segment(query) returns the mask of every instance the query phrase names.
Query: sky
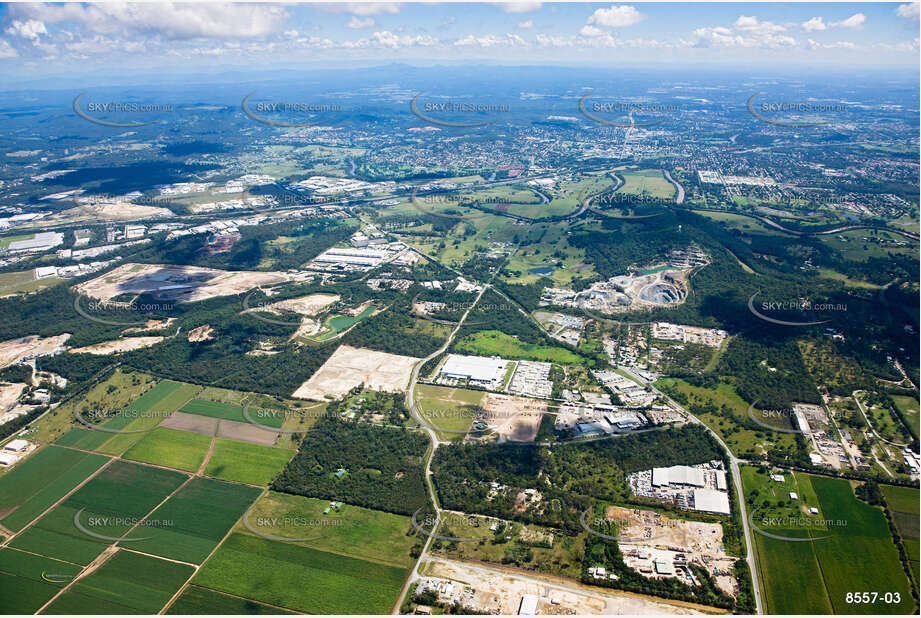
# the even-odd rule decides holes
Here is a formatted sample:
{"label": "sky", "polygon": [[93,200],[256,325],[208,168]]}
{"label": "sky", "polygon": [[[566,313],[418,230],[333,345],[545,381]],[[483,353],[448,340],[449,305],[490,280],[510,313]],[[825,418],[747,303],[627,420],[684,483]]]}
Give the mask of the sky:
{"label": "sky", "polygon": [[607,66],[678,65],[731,65],[786,68],[798,66],[869,66],[918,68],[919,58],[919,3],[583,3],[425,3],[251,4],[158,2],[154,3],[16,3],[0,5],[0,74],[35,77],[95,71],[192,71],[237,66],[273,68],[371,66],[394,62],[427,65],[443,63],[480,63]]}

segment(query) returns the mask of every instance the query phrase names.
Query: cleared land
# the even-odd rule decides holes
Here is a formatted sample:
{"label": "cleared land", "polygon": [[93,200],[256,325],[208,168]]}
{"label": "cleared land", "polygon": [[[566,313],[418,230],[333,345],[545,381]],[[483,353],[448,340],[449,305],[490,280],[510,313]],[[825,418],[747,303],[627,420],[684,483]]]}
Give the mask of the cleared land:
{"label": "cleared land", "polygon": [[414,390],[417,409],[425,420],[436,429],[440,440],[461,440],[471,428],[472,423],[481,407],[484,396],[484,392],[438,386],[418,384]]}
{"label": "cleared land", "polygon": [[125,551],[119,551],[96,570],[74,583],[72,587],[59,597],[42,613],[48,614],[155,614],[161,609],[192,574],[195,569],[191,566]]}
{"label": "cleared land", "polygon": [[387,614],[399,594],[408,569],[384,565],[292,544],[234,532],[219,548],[193,578],[195,584],[252,599],[304,612],[318,614]]}
{"label": "cleared land", "polygon": [[292,397],[304,399],[323,400],[328,396],[339,398],[345,395],[353,388],[362,384],[369,389],[390,392],[402,392],[407,388],[412,368],[419,359],[413,357],[403,356],[342,345],[333,354],[312,376],[293,393]]}
{"label": "cleared land", "polygon": [[487,393],[483,404],[485,420],[489,425],[500,437],[510,441],[519,442],[533,442],[538,432],[543,415],[547,410],[547,403],[539,400],[491,393]]}
{"label": "cleared land", "polygon": [[225,439],[217,439],[213,453],[209,460],[204,473],[209,476],[260,486],[267,486],[293,456],[295,451]]}
{"label": "cleared land", "polygon": [[111,542],[84,533],[75,526],[75,518],[86,529],[94,534],[106,537],[120,537],[130,529],[133,518],[143,517],[188,478],[180,473],[116,460],[72,495],[13,540],[10,546],[39,554],[83,565],[90,564]]}
{"label": "cleared land", "polygon": [[57,277],[51,277],[35,280],[34,270],[28,270],[15,272],[0,273],[0,297],[2,297],[24,292],[32,292],[41,290],[54,285],[65,280]]}
{"label": "cleared land", "polygon": [[198,564],[204,561],[218,543],[259,495],[261,489],[204,478],[194,478],[148,516],[138,529],[139,535],[150,538],[141,541],[121,542],[122,546],[142,552],[176,560]]}
{"label": "cleared land", "polygon": [[163,341],[165,337],[159,336],[148,336],[144,337],[129,337],[103,342],[80,348],[74,348],[69,350],[70,353],[85,353],[97,355],[107,355],[149,347]]}
{"label": "cleared land", "polygon": [[201,267],[126,263],[101,276],[78,285],[76,289],[87,296],[106,301],[122,295],[147,293],[159,300],[169,300],[189,302],[242,293],[259,286],[269,286],[291,280],[287,273],[273,272],[226,271]]}
{"label": "cleared land", "polygon": [[19,362],[22,358],[27,356],[34,357],[51,355],[58,349],[62,349],[66,341],[72,336],[68,332],[60,335],[43,338],[36,335],[31,335],[11,340],[0,342],[0,368]]}
{"label": "cleared land", "polygon": [[675,187],[664,176],[661,170],[637,170],[620,172],[625,182],[617,191],[619,193],[625,193],[635,195],[647,195],[653,197],[665,199],[672,199],[675,195]]}
{"label": "cleared land", "polygon": [[898,408],[902,413],[905,419],[916,435],[921,434],[921,414],[919,414],[919,404],[918,400],[911,397],[905,396],[893,395],[892,398]]}
{"label": "cleared land", "polygon": [[486,330],[469,335],[458,341],[453,348],[456,352],[473,355],[488,356],[496,355],[508,359],[553,362],[564,364],[578,364],[583,360],[580,356],[564,348],[544,345],[524,343],[514,337],[498,331]]}
{"label": "cleared land", "polygon": [[126,459],[164,466],[194,472],[198,470],[207,455],[211,442],[210,437],[194,433],[158,427],[148,434],[122,456]]}
{"label": "cleared land", "polygon": [[0,523],[9,530],[17,531],[21,529],[108,461],[106,457],[49,445],[28,457],[0,479]]}

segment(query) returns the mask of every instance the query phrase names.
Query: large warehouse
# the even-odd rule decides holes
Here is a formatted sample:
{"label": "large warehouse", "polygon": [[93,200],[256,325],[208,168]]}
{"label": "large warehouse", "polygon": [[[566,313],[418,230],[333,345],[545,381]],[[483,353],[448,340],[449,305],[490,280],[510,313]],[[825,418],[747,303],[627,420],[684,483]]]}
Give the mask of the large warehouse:
{"label": "large warehouse", "polygon": [[704,470],[688,466],[677,465],[666,468],[654,468],[652,475],[652,485],[657,487],[673,485],[679,485],[699,487],[705,487]]}
{"label": "large warehouse", "polygon": [[704,512],[725,515],[730,514],[730,508],[728,494],[725,492],[709,489],[695,489],[693,492],[694,510]]}
{"label": "large warehouse", "polygon": [[470,356],[450,354],[440,371],[440,375],[445,378],[467,380],[472,383],[487,385],[496,382],[502,382],[507,364],[507,361],[497,357],[488,357]]}

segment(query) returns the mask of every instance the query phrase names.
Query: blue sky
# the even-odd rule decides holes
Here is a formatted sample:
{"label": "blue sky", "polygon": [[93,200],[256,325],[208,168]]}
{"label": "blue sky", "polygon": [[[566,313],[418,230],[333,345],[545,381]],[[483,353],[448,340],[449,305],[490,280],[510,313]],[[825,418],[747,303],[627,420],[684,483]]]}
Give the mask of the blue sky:
{"label": "blue sky", "polygon": [[366,66],[392,62],[427,64],[451,62],[497,62],[505,64],[561,64],[565,65],[722,64],[761,66],[867,66],[918,67],[919,3],[628,3],[444,3],[232,4],[206,3],[11,4],[0,7],[0,69],[9,75],[36,77],[74,71],[137,69],[160,70],[199,70],[211,67],[270,65],[280,68],[312,65],[335,66]]}

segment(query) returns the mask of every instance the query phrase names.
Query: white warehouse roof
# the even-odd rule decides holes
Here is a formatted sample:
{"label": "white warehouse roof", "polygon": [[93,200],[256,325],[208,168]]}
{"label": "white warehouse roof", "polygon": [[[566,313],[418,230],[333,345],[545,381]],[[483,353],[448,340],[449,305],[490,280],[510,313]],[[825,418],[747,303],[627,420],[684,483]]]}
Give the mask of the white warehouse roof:
{"label": "white warehouse roof", "polygon": [[729,499],[727,493],[709,489],[696,489],[693,491],[694,505],[694,509],[698,511],[728,515],[730,512]]}
{"label": "white warehouse roof", "polygon": [[672,484],[689,485],[699,487],[705,486],[704,477],[704,471],[699,468],[694,468],[689,466],[678,465],[665,468],[653,468],[652,483],[655,486],[660,486]]}
{"label": "white warehouse roof", "polygon": [[478,381],[489,381],[501,378],[508,362],[500,358],[469,356],[450,354],[441,370],[442,374],[452,377],[460,377]]}

